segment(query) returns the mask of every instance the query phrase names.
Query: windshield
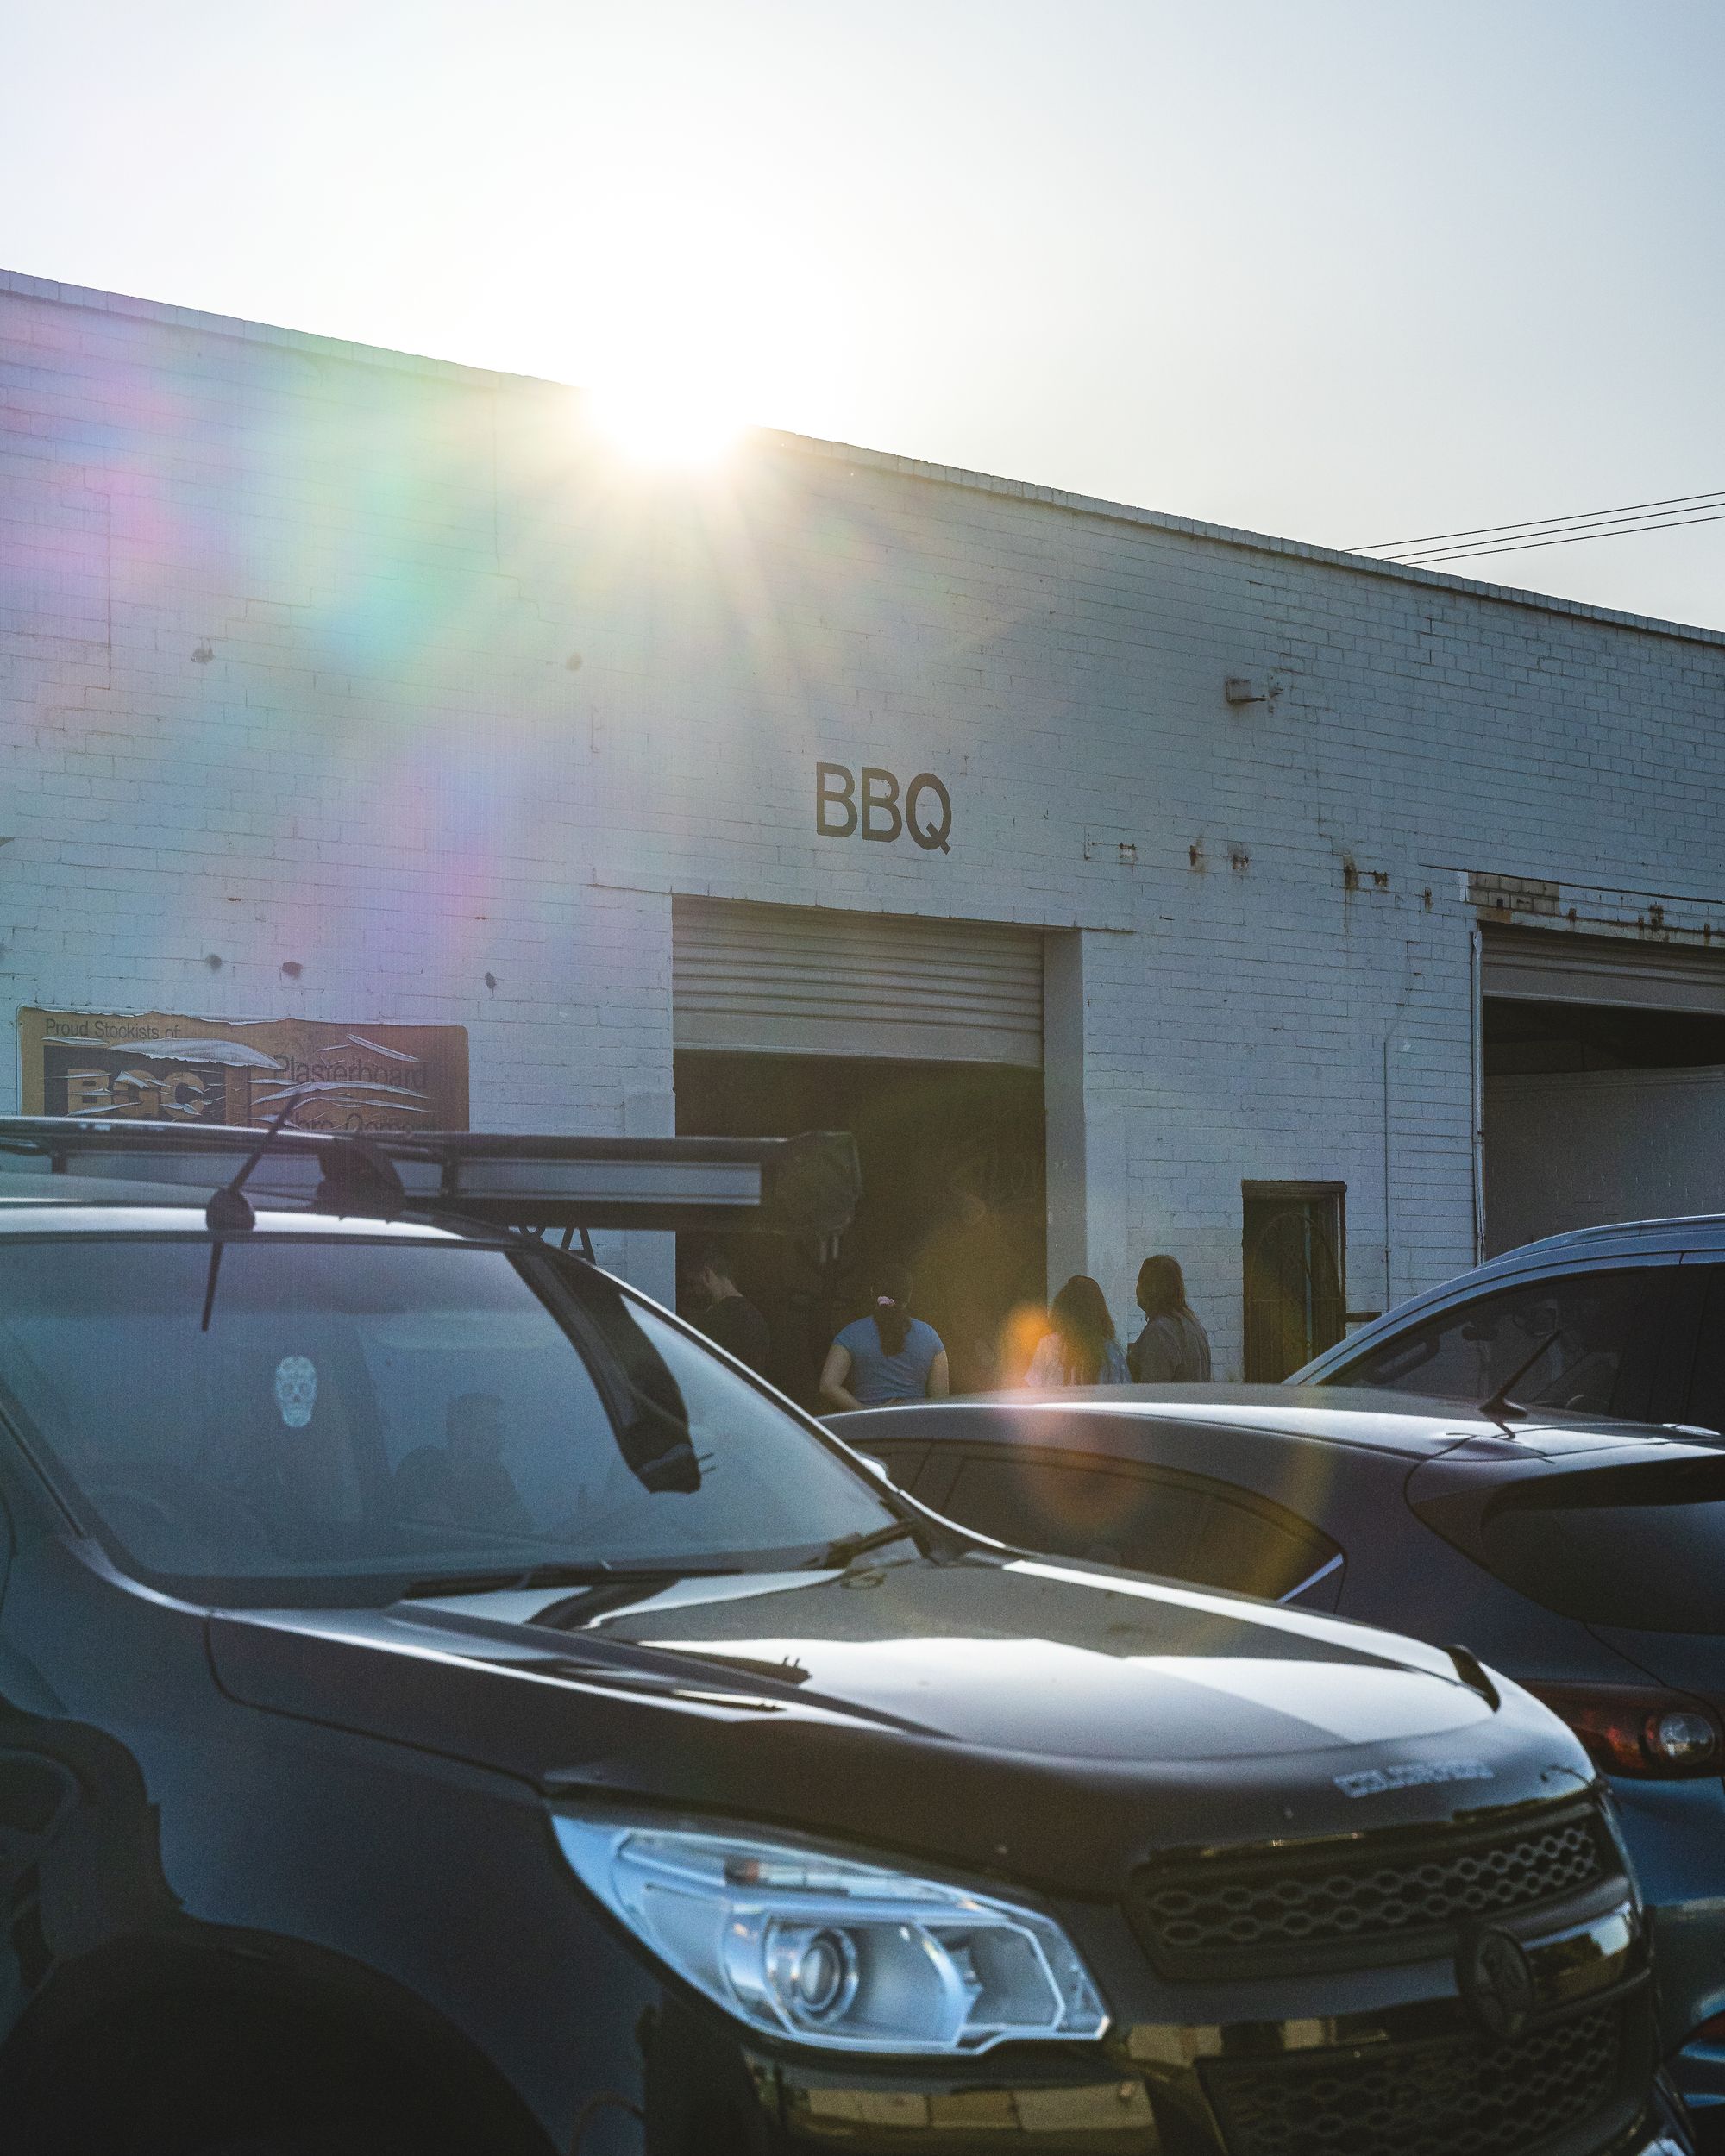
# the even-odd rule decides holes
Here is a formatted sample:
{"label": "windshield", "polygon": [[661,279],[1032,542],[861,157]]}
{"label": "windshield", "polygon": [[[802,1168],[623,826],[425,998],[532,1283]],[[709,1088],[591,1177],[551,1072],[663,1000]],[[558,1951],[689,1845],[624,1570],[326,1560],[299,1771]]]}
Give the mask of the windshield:
{"label": "windshield", "polygon": [[1672,1293],[1672,1268],[1636,1266],[1546,1277],[1468,1300],[1404,1328],[1325,1377],[1327,1383],[1386,1389],[1479,1403],[1508,1384],[1514,1404],[1578,1414],[1635,1418],[1645,1410],[1650,1377],[1659,1344],[1661,1314]]}
{"label": "windshield", "polygon": [[202,1239],[80,1238],[0,1244],[0,1398],[26,1440],[74,1488],[122,1563],[207,1600],[386,1598],[409,1581],[565,1565],[683,1570],[803,1561],[834,1540],[875,1532],[894,1520],[872,1485],[784,1410],[677,1328],[606,1282],[540,1255],[467,1245],[237,1238],[226,1241],[204,1329],[213,1244]]}

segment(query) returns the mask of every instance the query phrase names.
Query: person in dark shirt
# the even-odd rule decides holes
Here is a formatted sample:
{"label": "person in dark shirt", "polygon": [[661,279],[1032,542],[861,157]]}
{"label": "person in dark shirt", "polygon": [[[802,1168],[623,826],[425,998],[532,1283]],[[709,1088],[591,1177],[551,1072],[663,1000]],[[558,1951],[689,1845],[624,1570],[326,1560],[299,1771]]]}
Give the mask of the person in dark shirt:
{"label": "person in dark shirt", "polygon": [[710,1339],[759,1374],[765,1375],[771,1347],[768,1324],[759,1310],[743,1295],[731,1275],[727,1254],[717,1244],[701,1244],[689,1261],[687,1277],[699,1305],[692,1320]]}
{"label": "person in dark shirt", "polygon": [[408,1454],[393,1471],[392,1484],[398,1516],[405,1522],[480,1527],[492,1532],[527,1532],[534,1524],[503,1458],[505,1438],[503,1401],[495,1395],[474,1392],[455,1396],[447,1403],[445,1445],[423,1446]]}

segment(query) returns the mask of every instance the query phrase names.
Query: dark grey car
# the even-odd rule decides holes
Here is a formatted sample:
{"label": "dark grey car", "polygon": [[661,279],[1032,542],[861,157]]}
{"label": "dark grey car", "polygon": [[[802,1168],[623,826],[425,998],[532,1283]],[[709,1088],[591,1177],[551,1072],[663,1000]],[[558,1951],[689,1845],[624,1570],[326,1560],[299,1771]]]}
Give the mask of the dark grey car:
{"label": "dark grey car", "polygon": [[1718,2147],[1725,2148],[1725,1460],[1717,1448],[1621,1422],[1494,1418],[1474,1408],[1339,1388],[1120,1388],[919,1404],[832,1418],[832,1426],[925,1504],[1005,1543],[1388,1625],[1466,1651],[1534,1690],[1566,1718],[1609,1777],[1654,1918],[1664,1973],[1664,2034],[1691,2103],[1716,2113]]}

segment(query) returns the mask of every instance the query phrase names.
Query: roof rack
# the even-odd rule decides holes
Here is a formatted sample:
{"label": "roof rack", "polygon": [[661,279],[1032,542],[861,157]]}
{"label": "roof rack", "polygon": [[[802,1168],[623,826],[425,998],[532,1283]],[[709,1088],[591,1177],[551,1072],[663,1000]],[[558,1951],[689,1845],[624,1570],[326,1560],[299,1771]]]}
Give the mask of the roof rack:
{"label": "roof rack", "polygon": [[0,1193],[9,1170],[140,1184],[140,1202],[157,1202],[183,1188],[189,1203],[233,1181],[253,1155],[264,1149],[245,1186],[253,1197],[346,1215],[432,1214],[524,1230],[618,1228],[763,1232],[814,1238],[838,1235],[850,1225],[862,1187],[855,1142],[850,1132],[814,1132],[788,1138],[616,1138],[473,1132],[348,1134],[125,1119],[0,1117]]}

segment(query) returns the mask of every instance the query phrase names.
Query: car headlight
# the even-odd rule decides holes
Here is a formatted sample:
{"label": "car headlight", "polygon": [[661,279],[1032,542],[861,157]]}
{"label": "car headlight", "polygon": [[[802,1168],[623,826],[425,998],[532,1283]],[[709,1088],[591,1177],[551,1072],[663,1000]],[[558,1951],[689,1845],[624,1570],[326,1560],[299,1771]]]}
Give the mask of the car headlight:
{"label": "car headlight", "polygon": [[989,1894],[831,1854],[793,1839],[619,1817],[554,1815],[558,1840],[578,1877],[654,1954],[727,2011],[775,2038],[834,2049],[904,2054],[977,2053],[1005,2040],[1096,2040],[1108,2023],[1096,1988],[1062,1927],[1045,1915]]}

